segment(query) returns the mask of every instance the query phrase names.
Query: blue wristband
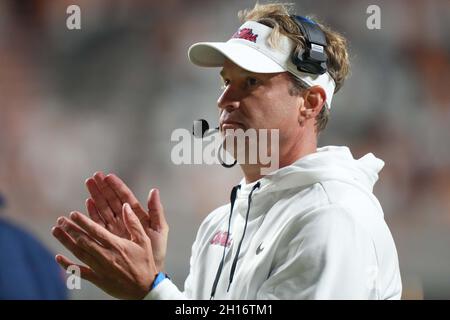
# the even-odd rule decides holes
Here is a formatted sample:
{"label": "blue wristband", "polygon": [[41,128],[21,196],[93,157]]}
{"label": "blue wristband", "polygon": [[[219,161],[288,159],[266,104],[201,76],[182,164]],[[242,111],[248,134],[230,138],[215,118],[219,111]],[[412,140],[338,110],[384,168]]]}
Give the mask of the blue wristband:
{"label": "blue wristband", "polygon": [[166,274],[162,272],[159,272],[156,276],[154,282],[152,284],[151,289],[153,289],[162,281],[167,278]]}

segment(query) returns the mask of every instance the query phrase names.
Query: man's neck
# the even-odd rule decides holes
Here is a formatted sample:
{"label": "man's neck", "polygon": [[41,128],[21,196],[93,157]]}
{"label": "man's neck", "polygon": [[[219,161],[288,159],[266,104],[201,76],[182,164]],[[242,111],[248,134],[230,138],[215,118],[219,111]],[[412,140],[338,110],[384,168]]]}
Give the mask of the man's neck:
{"label": "man's neck", "polygon": [[[299,159],[309,154],[317,152],[317,140],[311,138],[310,143],[305,143],[305,141],[300,141],[289,148],[283,152],[280,152],[279,159],[279,167],[274,169],[275,170],[285,167],[290,165]],[[245,179],[247,183],[251,183],[256,181],[262,178],[261,169],[269,167],[267,165],[255,164],[241,164],[241,168],[244,174]]]}

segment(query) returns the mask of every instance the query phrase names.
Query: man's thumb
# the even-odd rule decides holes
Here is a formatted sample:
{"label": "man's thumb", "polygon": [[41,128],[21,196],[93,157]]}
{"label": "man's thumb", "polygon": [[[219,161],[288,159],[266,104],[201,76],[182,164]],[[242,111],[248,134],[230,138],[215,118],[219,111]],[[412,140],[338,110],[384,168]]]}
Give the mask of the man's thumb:
{"label": "man's thumb", "polygon": [[122,212],[124,221],[124,223],[127,229],[131,236],[131,240],[137,243],[143,243],[147,240],[146,239],[147,236],[138,218],[128,203],[124,203],[124,204],[122,208]]}

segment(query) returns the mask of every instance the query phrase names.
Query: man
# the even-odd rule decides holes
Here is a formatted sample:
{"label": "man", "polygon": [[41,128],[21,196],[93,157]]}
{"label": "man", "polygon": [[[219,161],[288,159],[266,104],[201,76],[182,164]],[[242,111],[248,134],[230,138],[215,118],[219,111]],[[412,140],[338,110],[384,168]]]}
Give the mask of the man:
{"label": "man", "polygon": [[[230,203],[213,211],[202,223],[192,248],[189,274],[182,293],[163,272],[168,230],[158,190],[152,188],[148,201],[148,211],[144,210],[127,186],[116,176],[97,173],[86,182],[91,197],[86,204],[91,219],[78,212],[71,213],[70,219],[61,217],[53,231],[54,235],[87,266],[80,266],[82,276],[117,298],[188,299],[400,299],[401,283],[396,249],[379,203],[371,191],[384,162],[369,154],[356,161],[347,147],[331,147],[317,148],[317,135],[325,128],[333,95],[342,85],[349,68],[345,38],[309,19],[290,15],[284,4],[265,4],[239,14],[245,22],[227,43],[197,43],[189,49],[189,58],[196,65],[222,68],[221,75],[224,81],[224,90],[218,101],[221,133],[231,129],[276,129],[279,133],[279,169],[262,176],[262,163],[240,163],[244,177],[240,184],[232,189]],[[65,268],[75,263],[59,254],[56,259]]]}

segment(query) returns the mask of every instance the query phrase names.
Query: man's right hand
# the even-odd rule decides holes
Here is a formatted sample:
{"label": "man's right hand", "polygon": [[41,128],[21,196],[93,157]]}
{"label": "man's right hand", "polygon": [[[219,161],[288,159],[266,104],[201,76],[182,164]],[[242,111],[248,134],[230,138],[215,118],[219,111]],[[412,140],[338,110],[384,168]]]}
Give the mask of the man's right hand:
{"label": "man's right hand", "polygon": [[91,197],[86,200],[86,208],[92,220],[101,225],[114,234],[122,238],[131,239],[130,235],[123,221],[122,212],[123,203],[129,203],[132,209],[138,217],[146,233],[150,238],[155,262],[158,272],[164,270],[164,264],[167,247],[167,242],[169,227],[166,221],[163,207],[161,203],[158,189],[151,189],[149,193],[147,206],[148,213],[142,206],[132,192],[120,178],[113,174],[109,174],[106,176],[101,172],[97,172],[85,182]]}

